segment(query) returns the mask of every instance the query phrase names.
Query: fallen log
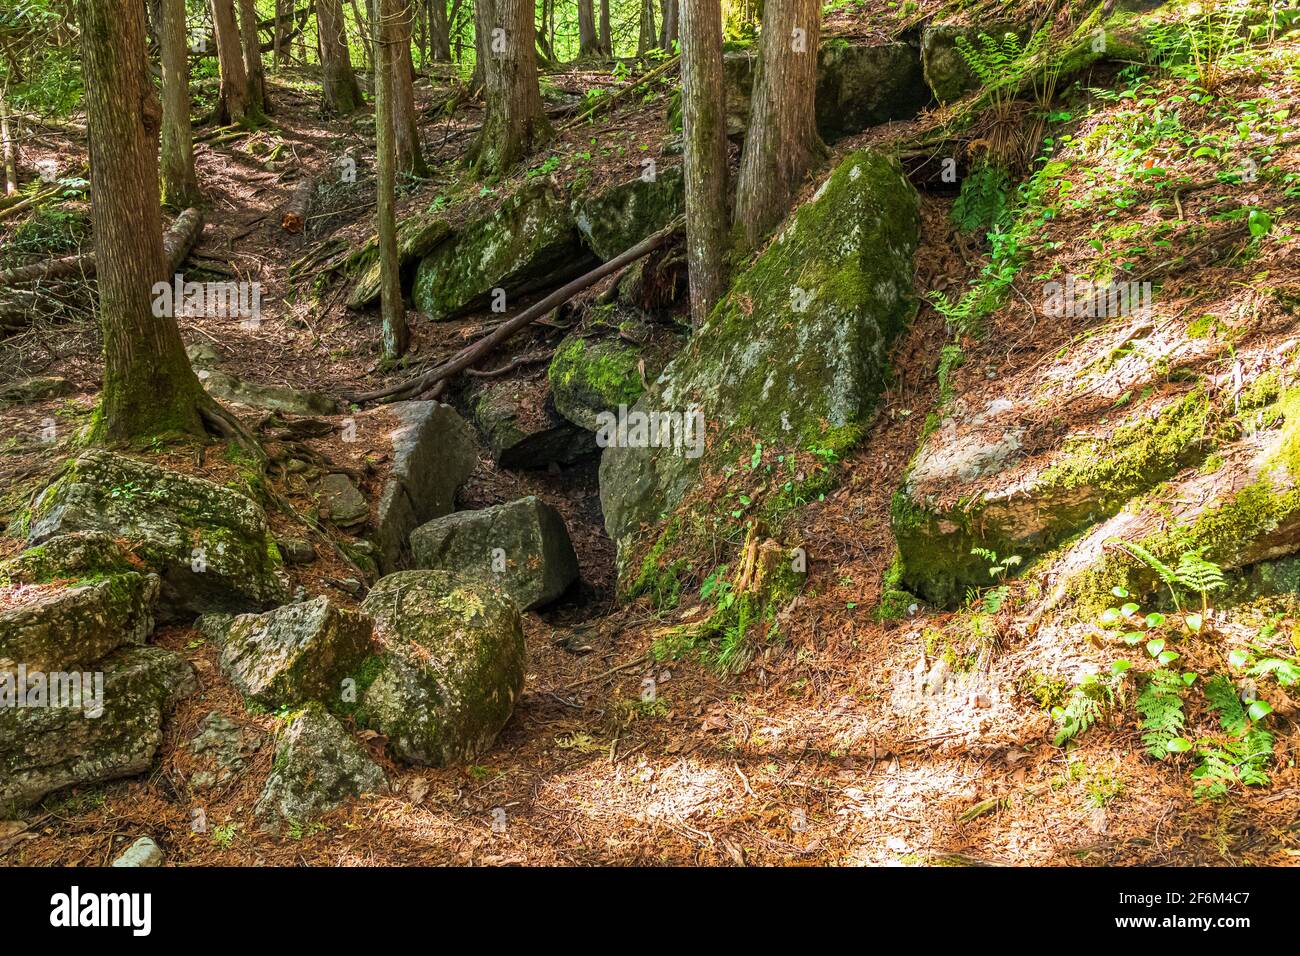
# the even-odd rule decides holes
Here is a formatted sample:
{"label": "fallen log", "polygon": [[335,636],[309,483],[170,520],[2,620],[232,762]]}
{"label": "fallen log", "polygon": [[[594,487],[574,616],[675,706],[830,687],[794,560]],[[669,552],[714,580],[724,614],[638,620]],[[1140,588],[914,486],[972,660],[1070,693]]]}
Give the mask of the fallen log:
{"label": "fallen log", "polygon": [[625,97],[648,83],[678,66],[681,59],[680,54],[670,58],[655,68],[616,92],[600,98],[596,103],[568,123],[561,127],[561,131],[567,131],[576,127],[597,114],[610,109]]}
{"label": "fallen log", "polygon": [[582,276],[566,284],[512,318],[502,323],[487,335],[456,353],[443,364],[416,378],[370,392],[345,395],[347,401],[360,404],[410,394],[419,394],[446,381],[490,352],[497,346],[536,320],[544,316],[599,280],[622,269],[663,245],[685,224],[680,217],[661,230]]}
{"label": "fallen log", "polygon": [[[76,255],[64,257],[0,272],[0,287],[8,287],[46,280],[73,277],[92,277],[97,269],[94,251]],[[183,261],[195,242],[202,227],[202,214],[198,208],[189,208],[181,213],[163,238],[164,251],[168,264],[168,274],[174,273]]]}
{"label": "fallen log", "polygon": [[314,189],[315,178],[305,176],[299,180],[289,201],[286,205],[282,214],[281,225],[283,230],[295,234],[303,231]]}

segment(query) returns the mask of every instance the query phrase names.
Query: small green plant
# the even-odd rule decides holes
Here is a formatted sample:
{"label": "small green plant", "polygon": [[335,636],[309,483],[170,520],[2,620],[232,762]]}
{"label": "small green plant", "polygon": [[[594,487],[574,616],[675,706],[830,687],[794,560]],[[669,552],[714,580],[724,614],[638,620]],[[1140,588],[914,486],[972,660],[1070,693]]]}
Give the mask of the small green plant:
{"label": "small green plant", "polygon": [[1209,612],[1209,594],[1227,586],[1222,570],[1219,566],[1203,558],[1200,552],[1185,552],[1180,557],[1177,567],[1171,568],[1144,547],[1133,542],[1117,541],[1119,547],[1151,569],[1168,587],[1176,609],[1182,611],[1175,585],[1200,595],[1202,610],[1201,615],[1189,614],[1186,619],[1190,630],[1199,631],[1203,621],[1203,615]]}
{"label": "small green plant", "polygon": [[1009,593],[1009,589],[1005,582],[1005,578],[1010,569],[1021,564],[1022,558],[1018,555],[1009,555],[1000,558],[994,550],[977,547],[971,550],[971,554],[982,558],[989,563],[989,575],[997,583],[979,597],[985,613],[994,614],[1001,609]]}
{"label": "small green plant", "polygon": [[233,844],[238,824],[232,822],[219,825],[213,829],[211,837],[211,843],[218,848],[224,850],[229,849]]}
{"label": "small green plant", "polygon": [[1119,685],[1128,669],[1128,662],[1118,660],[1109,673],[1088,675],[1072,690],[1069,700],[1064,707],[1054,707],[1051,712],[1058,728],[1053,742],[1059,747],[1079,737],[1098,721],[1107,709],[1114,705]]}

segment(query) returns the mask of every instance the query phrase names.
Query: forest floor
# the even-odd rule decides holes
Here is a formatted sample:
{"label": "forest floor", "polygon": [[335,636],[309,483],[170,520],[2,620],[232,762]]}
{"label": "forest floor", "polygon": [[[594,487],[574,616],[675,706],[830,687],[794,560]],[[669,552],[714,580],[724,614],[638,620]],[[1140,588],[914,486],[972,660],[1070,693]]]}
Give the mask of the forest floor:
{"label": "forest floor", "polygon": [[[1183,777],[1142,756],[1135,730],[1099,727],[1069,753],[1053,745],[1050,716],[1016,693],[997,666],[962,698],[918,702],[899,692],[926,654],[925,631],[949,616],[939,612],[881,624],[873,614],[893,551],[888,508],[938,393],[935,361],[949,334],[942,317],[925,304],[894,356],[895,377],[871,434],[843,464],[840,486],[799,516],[810,564],[809,584],[787,613],[784,635],[737,676],[692,659],[648,664],[655,639],[697,606],[660,615],[643,602],[615,603],[613,547],[602,530],[594,461],[555,472],[502,472],[485,453],[462,496],[462,507],[479,507],[536,493],[564,514],[579,556],[583,580],[557,607],[525,615],[528,661],[525,690],[508,725],[481,764],[453,769],[414,769],[393,764],[371,734],[367,742],[394,784],[393,794],[359,801],[279,838],[260,833],[251,813],[273,754],[264,744],[228,787],[196,797],[186,789],[187,742],[210,711],[270,735],[275,716],[250,714],[221,674],[216,654],[191,627],[160,628],[154,640],[189,657],[202,686],[167,722],[161,757],[147,776],[50,797],[21,834],[0,825],[0,863],[104,865],[140,834],[152,835],[177,865],[631,864],[962,865],[1295,864],[1300,770],[1282,760],[1270,788],[1217,803],[1195,801]],[[323,120],[306,84],[272,77],[274,139],[287,145],[269,167],[255,137],[197,151],[198,172],[210,201],[209,221],[190,264],[263,282],[264,320],[256,331],[219,319],[182,319],[184,339],[216,345],[223,369],[259,382],[339,393],[377,383],[377,318],[342,308],[346,289],[326,286],[317,299],[288,278],[289,265],[332,235],[357,244],[369,233],[369,120]],[[6,374],[63,375],[74,394],[3,411],[5,435],[33,436],[49,418],[69,433],[95,406],[100,361],[91,320],[14,336],[5,347]],[[601,158],[611,171],[636,168],[640,145],[663,148],[662,95],[562,135],[551,150],[564,177],[568,156],[596,144],[620,144]],[[916,291],[961,289],[978,263],[949,221],[950,197],[925,195]],[[457,161],[478,121],[476,109],[461,107],[451,120],[425,115],[422,132],[434,173],[401,202],[406,212],[457,186]],[[327,190],[302,237],[283,233],[278,216],[300,174],[328,178],[345,151],[358,160],[359,181]],[[22,439],[0,456],[0,475],[12,503],[31,494],[67,451]],[[432,324],[413,313],[413,368],[445,355],[480,333],[491,316]],[[992,339],[968,345],[967,368],[994,379],[1011,357]],[[291,572],[297,584],[353,601],[328,583],[347,571],[326,559]],[[348,446],[331,437],[314,444],[337,461],[360,462],[379,440],[378,428]],[[228,462],[162,450],[161,462],[222,480]],[[1017,341],[1020,358],[1060,347],[1061,329],[1027,328]],[[483,366],[492,367],[563,334],[543,327],[517,339]],[[46,148],[66,170],[84,160],[84,144],[53,139]],[[887,127],[835,144],[836,153],[899,134]],[[550,76],[557,89],[579,95],[596,76]],[[443,90],[420,84],[420,107],[438,105]],[[1070,648],[1038,646],[1035,655],[1069,655]],[[303,489],[289,486],[290,499],[307,502]],[[494,197],[461,197],[467,207]],[[5,538],[0,556],[20,544]]]}

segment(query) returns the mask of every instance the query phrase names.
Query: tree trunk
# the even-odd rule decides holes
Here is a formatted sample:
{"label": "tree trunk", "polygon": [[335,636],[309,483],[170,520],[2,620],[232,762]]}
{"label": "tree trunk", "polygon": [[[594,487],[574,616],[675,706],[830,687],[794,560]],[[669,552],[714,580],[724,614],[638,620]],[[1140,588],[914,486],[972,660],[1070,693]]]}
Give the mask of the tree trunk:
{"label": "tree trunk", "polygon": [[599,26],[601,51],[605,57],[610,57],[613,53],[610,14],[610,0],[600,0],[600,9]]}
{"label": "tree trunk", "polygon": [[277,70],[288,65],[289,61],[289,54],[288,33],[293,11],[293,0],[275,0],[275,22],[273,30],[273,67]]}
{"label": "tree trunk", "polygon": [[393,5],[396,11],[392,22],[385,25],[392,49],[389,60],[393,70],[393,91],[392,108],[394,120],[394,150],[397,169],[403,173],[424,177],[428,172],[421,150],[416,121],[410,39],[412,19],[415,9],[415,0],[397,0]]}
{"label": "tree trunk", "polygon": [[597,56],[600,52],[600,45],[596,29],[594,0],[577,0],[578,10],[579,44],[579,58]]}
{"label": "tree trunk", "polygon": [[429,16],[430,58],[436,62],[451,62],[451,51],[449,21],[447,7],[447,0],[429,0]]}
{"label": "tree trunk", "polygon": [[361,92],[351,64],[342,11],[341,0],[316,0],[317,20],[322,67],[324,100],[328,108],[339,114],[350,114],[362,105]]}
{"label": "tree trunk", "polygon": [[92,184],[91,207],[97,257],[99,303],[104,353],[103,387],[93,438],[104,442],[136,442],[170,433],[203,434],[199,406],[206,396],[188,362],[174,317],[154,315],[152,287],[165,277],[157,162],[158,112],[147,67],[142,5],[132,0],[78,0]]}
{"label": "tree trunk", "polygon": [[364,15],[355,0],[349,0],[360,35],[363,57],[363,71],[372,72],[374,68],[372,0],[366,0],[364,7],[365,11]]}
{"label": "tree trunk", "polygon": [[382,353],[385,360],[394,361],[406,351],[409,339],[401,288],[396,232],[395,203],[396,156],[394,132],[398,119],[395,108],[396,81],[400,68],[402,37],[405,31],[400,22],[405,15],[400,0],[377,0],[376,16],[372,22],[377,32],[374,38],[376,57],[376,110],[377,218],[378,252],[381,274]]}
{"label": "tree trunk", "polygon": [[692,322],[699,327],[726,290],[725,259],[728,232],[726,115],[724,106],[721,7],[719,0],[682,0],[681,74],[683,115],[687,251]]}
{"label": "tree trunk", "polygon": [[489,178],[498,178],[552,134],[543,110],[536,62],[533,0],[479,0],[475,4],[475,17],[483,59],[486,108],[482,130],[473,148],[473,161],[476,174]]}
{"label": "tree trunk", "polygon": [[672,52],[674,44],[678,39],[679,0],[662,0],[661,6],[662,18],[660,41],[660,46],[664,51]]}
{"label": "tree trunk", "polygon": [[185,0],[162,0],[160,15],[160,48],[162,104],[161,162],[163,201],[176,208],[183,209],[199,204],[200,197],[194,165],[189,93],[189,70],[185,16]]}
{"label": "tree trunk", "polygon": [[638,37],[637,56],[643,56],[657,46],[658,37],[655,22],[655,15],[654,10],[655,0],[641,0]]}
{"label": "tree trunk", "polygon": [[811,168],[826,155],[815,126],[815,93],[821,7],[816,0],[771,0],[765,5],[760,40],[760,54],[752,98],[749,129],[743,148],[736,197],[736,220],[743,230],[743,245],[752,249],[787,214],[792,200]]}
{"label": "tree trunk", "polygon": [[249,111],[248,82],[242,54],[240,36],[236,20],[233,0],[210,0],[210,4],[220,72],[219,91],[216,119],[219,124],[240,123],[244,122]]}
{"label": "tree trunk", "polygon": [[253,0],[238,0],[243,59],[248,90],[248,101],[250,114],[259,122],[269,110],[265,92],[265,76],[261,55],[257,27],[257,17]]}
{"label": "tree trunk", "polygon": [[16,194],[18,186],[17,172],[16,149],[13,133],[10,126],[8,110],[2,91],[0,91],[0,148],[3,152],[4,182],[4,195],[9,196]]}

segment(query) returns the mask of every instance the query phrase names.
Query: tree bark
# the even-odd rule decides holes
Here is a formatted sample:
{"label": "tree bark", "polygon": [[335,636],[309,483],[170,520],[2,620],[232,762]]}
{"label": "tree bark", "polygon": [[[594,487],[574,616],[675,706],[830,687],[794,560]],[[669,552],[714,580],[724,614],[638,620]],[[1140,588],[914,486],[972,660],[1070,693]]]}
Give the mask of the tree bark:
{"label": "tree bark", "polygon": [[15,141],[11,130],[7,105],[2,92],[0,92],[0,148],[3,152],[4,182],[4,194],[8,196],[16,195],[18,186],[16,152]]}
{"label": "tree bark", "polygon": [[483,127],[473,149],[472,159],[476,174],[489,178],[498,178],[552,134],[543,110],[536,62],[534,10],[533,0],[477,0],[475,7],[476,28],[480,37],[480,54],[483,58],[486,107]]}
{"label": "tree bark", "polygon": [[393,5],[395,12],[391,22],[386,25],[392,55],[389,59],[393,72],[393,96],[392,100],[395,166],[401,173],[423,177],[429,172],[421,151],[416,120],[410,38],[412,21],[416,7],[414,0],[397,0]]}
{"label": "tree bark", "polygon": [[428,0],[429,6],[429,42],[430,58],[436,62],[451,62],[451,51],[449,20],[447,8],[447,0]]}
{"label": "tree bark", "polygon": [[692,322],[699,327],[725,292],[726,283],[725,264],[728,231],[726,118],[724,101],[721,8],[719,0],[682,0],[681,73],[683,114],[685,193],[687,220],[687,256]]}
{"label": "tree bark", "polygon": [[750,125],[744,145],[738,180],[735,213],[745,248],[753,249],[770,230],[783,219],[809,171],[825,156],[826,150],[815,128],[815,93],[821,7],[816,0],[771,0],[765,5],[760,38],[760,55],[751,103]]}
{"label": "tree bark", "polygon": [[269,110],[265,90],[265,76],[257,30],[257,18],[253,0],[238,0],[243,59],[248,90],[248,100],[250,115],[259,122]]}
{"label": "tree bark", "polygon": [[643,56],[657,46],[658,38],[655,22],[655,0],[641,0],[639,20],[637,55]]}
{"label": "tree bark", "polygon": [[613,52],[610,13],[610,0],[600,0],[599,17],[600,49],[603,55],[607,57],[611,57]]}
{"label": "tree bark", "polygon": [[599,55],[601,51],[596,26],[594,0],[577,0],[578,12],[579,44],[579,57],[590,57]]}
{"label": "tree bark", "polygon": [[674,44],[678,39],[679,0],[662,0],[661,6],[662,18],[660,40],[660,45],[663,50],[671,52]]}
{"label": "tree bark", "polygon": [[382,356],[392,362],[405,353],[410,340],[401,290],[395,216],[396,147],[394,133],[398,119],[395,108],[396,79],[400,69],[402,37],[405,33],[400,21],[406,16],[400,0],[376,0],[375,34],[376,68],[376,108],[377,220],[378,250],[381,274]]}
{"label": "tree bark", "polygon": [[341,0],[316,0],[316,11],[323,79],[322,87],[326,106],[334,112],[345,115],[354,112],[362,105],[361,92],[351,64],[341,4]]}
{"label": "tree bark", "polygon": [[279,69],[289,65],[289,54],[288,33],[293,11],[293,0],[275,0],[275,20],[273,30],[273,68]]}
{"label": "tree bark", "polygon": [[194,166],[189,93],[189,70],[185,16],[185,0],[162,0],[160,14],[160,48],[162,105],[161,164],[163,201],[173,207],[183,209],[196,205],[201,200]]}
{"label": "tree bark", "polygon": [[244,122],[249,111],[248,82],[242,55],[240,36],[235,16],[234,0],[209,0],[218,55],[220,78],[216,120],[219,124],[240,123]]}
{"label": "tree bark", "polygon": [[104,353],[103,386],[93,439],[110,442],[135,442],[170,433],[203,434],[200,406],[206,396],[190,366],[174,318],[154,315],[152,286],[165,278],[157,157],[159,117],[148,72],[144,42],[143,5],[131,0],[79,0],[83,70],[91,158],[92,214],[97,254],[99,303]]}

